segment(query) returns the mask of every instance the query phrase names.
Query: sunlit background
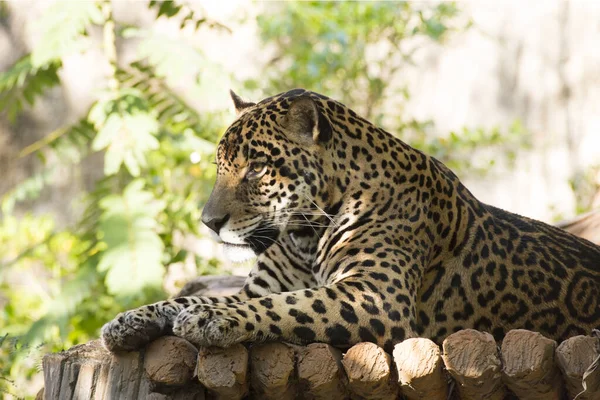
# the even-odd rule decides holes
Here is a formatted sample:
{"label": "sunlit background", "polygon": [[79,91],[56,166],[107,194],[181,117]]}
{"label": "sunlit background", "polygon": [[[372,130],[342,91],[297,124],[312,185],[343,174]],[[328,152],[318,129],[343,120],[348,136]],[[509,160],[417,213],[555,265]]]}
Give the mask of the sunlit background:
{"label": "sunlit background", "polygon": [[98,337],[98,328],[121,310],[174,295],[188,279],[201,274],[244,274],[248,266],[232,267],[221,261],[220,251],[199,225],[200,212],[216,174],[213,161],[216,142],[234,116],[228,95],[229,88],[251,101],[300,86],[338,99],[412,145],[442,159],[484,202],[552,223],[600,206],[600,3],[595,1],[471,2],[450,3],[420,2],[299,3],[239,1],[195,1],[168,3],[149,1],[13,1],[0,3],[0,396],[33,396],[43,384],[39,369],[41,355]]}

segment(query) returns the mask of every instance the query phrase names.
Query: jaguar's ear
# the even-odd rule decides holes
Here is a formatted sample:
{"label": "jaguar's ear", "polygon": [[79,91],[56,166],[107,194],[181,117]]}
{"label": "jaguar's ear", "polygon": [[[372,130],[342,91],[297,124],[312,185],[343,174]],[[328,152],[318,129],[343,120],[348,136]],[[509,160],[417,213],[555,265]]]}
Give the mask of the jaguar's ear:
{"label": "jaguar's ear", "polygon": [[292,100],[287,113],[284,117],[281,124],[284,128],[292,133],[302,137],[311,139],[315,143],[325,143],[331,139],[332,135],[332,128],[329,121],[319,110],[313,99],[308,96],[301,96]]}
{"label": "jaguar's ear", "polygon": [[248,108],[256,105],[256,103],[248,102],[246,102],[232,90],[230,90],[230,94],[234,104],[236,112],[237,115],[241,114],[244,110]]}

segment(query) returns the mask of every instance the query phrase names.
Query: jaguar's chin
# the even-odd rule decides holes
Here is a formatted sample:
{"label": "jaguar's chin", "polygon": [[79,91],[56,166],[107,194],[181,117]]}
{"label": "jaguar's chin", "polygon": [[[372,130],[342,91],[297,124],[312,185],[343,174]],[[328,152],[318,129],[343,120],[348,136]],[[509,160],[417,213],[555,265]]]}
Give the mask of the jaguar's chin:
{"label": "jaguar's chin", "polygon": [[223,242],[224,253],[225,257],[229,260],[234,263],[240,263],[248,261],[256,257],[257,254],[255,253],[250,245],[246,245],[234,244]]}

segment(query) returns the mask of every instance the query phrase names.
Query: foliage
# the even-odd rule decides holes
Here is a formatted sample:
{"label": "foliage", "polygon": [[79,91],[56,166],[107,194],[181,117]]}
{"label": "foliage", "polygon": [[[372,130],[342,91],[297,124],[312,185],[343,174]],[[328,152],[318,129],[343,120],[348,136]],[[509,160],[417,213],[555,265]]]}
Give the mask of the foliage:
{"label": "foliage", "polygon": [[[269,86],[279,92],[300,84],[356,106],[367,119],[376,120],[382,116],[380,109],[390,90],[394,96],[405,88],[394,88],[389,82],[404,68],[412,62],[412,56],[423,40],[442,43],[451,31],[465,28],[465,26],[455,27],[458,10],[453,3],[440,3],[435,6],[410,2],[366,2],[352,3],[318,2],[301,3],[292,2],[280,4],[276,12],[259,17],[258,21],[263,41],[275,46],[276,53],[271,62],[270,71],[286,70],[286,74],[272,73],[268,79]],[[249,81],[249,87],[256,86],[256,82]]]}
{"label": "foliage", "polygon": [[42,94],[45,90],[59,84],[59,80],[57,72],[61,65],[60,60],[53,60],[37,66],[32,63],[31,56],[27,55],[21,59],[7,72],[0,76],[0,112],[6,114],[13,123],[17,115],[23,108],[25,102],[32,106],[36,98]]}
{"label": "foliage", "polygon": [[151,192],[143,190],[144,180],[138,179],[128,184],[121,195],[110,195],[102,199],[99,203],[102,213],[99,229],[99,234],[103,239],[106,247],[102,258],[98,266],[98,272],[107,272],[106,283],[110,293],[117,296],[130,296],[138,293],[148,286],[156,285],[161,282],[164,272],[163,263],[163,243],[158,235],[157,214],[165,208],[163,202],[156,200]]}
{"label": "foliage", "polygon": [[[509,166],[515,159],[515,148],[521,148],[528,145],[528,134],[517,120],[507,128],[466,128],[448,135],[435,132],[432,121],[415,121],[403,115],[403,106],[411,97],[406,84],[402,82],[402,72],[414,65],[417,52],[427,46],[442,45],[454,35],[469,29],[472,23],[462,16],[456,4],[449,2],[430,4],[415,2],[369,2],[347,3],[325,2],[284,2],[273,8],[273,12],[258,17],[261,39],[275,51],[266,76],[260,80],[249,80],[244,83],[249,91],[263,88],[271,94],[294,87],[304,87],[327,94],[351,106],[368,119],[396,134],[408,143],[440,159],[461,175],[482,175],[490,172],[492,166],[503,156]],[[473,163],[474,153],[481,156]]]}
{"label": "foliage", "polygon": [[31,57],[33,66],[39,66],[59,60],[64,56],[83,51],[92,45],[87,35],[89,27],[93,24],[98,25],[103,23],[105,17],[101,11],[99,2],[90,1],[80,2],[69,2],[68,5],[64,2],[59,1],[51,5],[42,16],[32,27],[40,33],[41,40],[32,53]]}
{"label": "foliage", "polygon": [[211,28],[217,28],[230,31],[228,27],[215,20],[208,19],[204,12],[201,11],[193,10],[185,4],[172,1],[161,1],[151,0],[149,3],[149,7],[155,9],[157,13],[157,18],[164,16],[168,18],[172,18],[176,16],[180,17],[179,29],[183,29],[190,24],[197,31],[200,27],[205,25]]}
{"label": "foliage", "polygon": [[590,167],[586,170],[576,172],[570,180],[569,183],[575,196],[576,204],[576,212],[577,214],[585,212],[593,208],[600,207],[600,164],[597,164]]}
{"label": "foliage", "polygon": [[130,89],[117,92],[115,98],[97,102],[89,112],[88,118],[98,132],[92,143],[92,149],[96,151],[105,150],[104,174],[108,176],[116,174],[124,163],[132,176],[139,176],[141,168],[146,167],[145,154],[151,150],[155,150],[159,147],[159,143],[155,136],[158,129],[158,123],[154,114],[139,92]]}
{"label": "foliage", "polygon": [[[183,71],[192,78],[188,88],[196,94],[200,89],[203,67],[214,69],[199,49],[181,42],[166,42],[149,31],[121,24],[113,18],[111,1],[70,2],[60,1],[49,7],[32,26],[41,36],[40,44],[0,76],[0,113],[14,123],[18,114],[52,87],[60,85],[60,72],[63,58],[95,47],[102,50],[113,67],[106,79],[106,88],[84,117],[74,124],[63,126],[22,150],[17,157],[38,157],[42,166],[32,176],[5,194],[1,200],[0,248],[7,249],[0,257],[0,377],[0,392],[19,394],[20,387],[9,378],[28,378],[35,374],[42,353],[69,347],[97,336],[99,327],[121,310],[165,298],[162,283],[167,265],[193,256],[200,274],[219,271],[218,263],[189,253],[175,237],[190,234],[199,235],[200,208],[212,185],[216,169],[210,162],[218,135],[224,130],[225,112],[199,114],[172,87]],[[98,152],[104,156],[104,175],[82,199],[83,212],[75,226],[58,226],[53,215],[19,215],[14,209],[19,202],[35,200],[47,185],[53,184],[64,168],[76,167]],[[157,11],[156,18],[171,18],[183,28],[192,23],[194,27],[227,28],[180,3],[150,1],[147,7]],[[135,40],[139,47],[136,58],[126,63],[115,59],[117,41]],[[102,44],[95,41],[88,34],[93,30],[103,32]]]}
{"label": "foliage", "polygon": [[444,163],[451,169],[463,175],[481,177],[493,173],[493,168],[497,163],[502,162],[508,167],[513,167],[516,160],[518,150],[529,148],[529,136],[520,121],[516,120],[504,130],[497,126],[486,129],[480,127],[473,129],[465,127],[458,132],[451,132],[446,136],[431,137],[427,135],[427,130],[404,131],[403,138],[407,142],[429,154],[433,155]]}

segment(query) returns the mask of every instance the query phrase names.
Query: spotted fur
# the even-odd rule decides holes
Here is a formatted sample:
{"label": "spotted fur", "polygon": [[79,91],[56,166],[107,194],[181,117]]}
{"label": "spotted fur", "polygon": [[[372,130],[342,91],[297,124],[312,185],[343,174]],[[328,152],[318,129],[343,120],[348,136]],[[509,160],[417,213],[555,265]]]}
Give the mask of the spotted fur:
{"label": "spotted fur", "polygon": [[490,332],[500,340],[508,329],[519,328],[534,330],[559,341],[573,335],[587,333],[600,325],[600,247],[549,225],[484,204],[475,198],[448,168],[357,115],[341,103],[312,92],[296,89],[253,104],[232,95],[239,115],[223,136],[217,150],[218,178],[202,220],[215,231],[233,253],[255,253],[258,259],[239,295],[220,298],[181,297],[125,312],[102,328],[103,343],[111,350],[134,349],[158,336],[172,332],[196,344],[224,346],[247,341],[280,340],[298,343],[323,342],[342,347],[363,341],[374,342],[390,351],[394,344],[414,335],[428,337],[439,343],[450,333],[469,327]]}

